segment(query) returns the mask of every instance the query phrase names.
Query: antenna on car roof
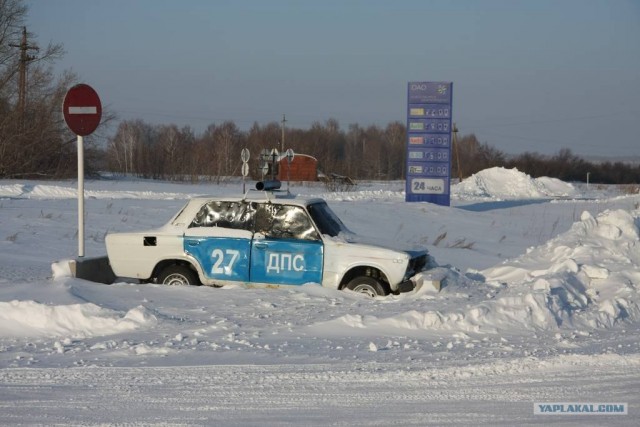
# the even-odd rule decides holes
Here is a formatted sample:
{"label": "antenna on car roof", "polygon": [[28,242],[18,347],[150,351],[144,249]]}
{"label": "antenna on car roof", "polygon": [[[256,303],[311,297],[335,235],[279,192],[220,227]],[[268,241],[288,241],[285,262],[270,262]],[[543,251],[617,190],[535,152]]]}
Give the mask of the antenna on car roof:
{"label": "antenna on car roof", "polygon": [[288,189],[286,190],[280,190],[281,184],[280,180],[268,180],[264,181],[260,181],[256,183],[256,189],[249,189],[245,194],[244,199],[248,198],[249,192],[263,192],[265,196],[268,200],[272,200],[272,198],[294,198],[295,196],[290,193]]}
{"label": "antenna on car roof", "polygon": [[256,190],[261,191],[271,191],[280,189],[282,183],[278,180],[268,180],[266,181],[260,181],[256,183]]}
{"label": "antenna on car roof", "polygon": [[[246,191],[246,192],[243,197],[243,201],[244,200],[250,199],[250,194],[260,193],[264,196],[263,198],[269,200],[267,201],[271,201],[275,197],[272,192],[268,191],[262,191],[250,188]],[[254,198],[260,198],[259,196],[255,196]]]}
{"label": "antenna on car roof", "polygon": [[[262,174],[262,180],[256,183],[256,190],[252,190],[246,191],[245,183],[245,179],[249,171],[248,161],[251,157],[248,149],[244,148],[241,153],[243,182],[243,188],[244,198],[246,199],[250,191],[261,191],[265,192],[265,196],[268,200],[272,200],[270,196],[275,196],[275,198],[292,198],[289,188],[289,182],[286,191],[280,190],[281,186],[281,182],[275,177],[276,165],[280,155],[277,149],[274,148],[270,150],[266,149],[262,150],[260,157],[260,170]],[[285,154],[290,169],[290,164],[294,157],[293,150],[289,149]],[[271,179],[265,179],[265,175],[271,170]],[[274,194],[281,191],[284,194]]]}

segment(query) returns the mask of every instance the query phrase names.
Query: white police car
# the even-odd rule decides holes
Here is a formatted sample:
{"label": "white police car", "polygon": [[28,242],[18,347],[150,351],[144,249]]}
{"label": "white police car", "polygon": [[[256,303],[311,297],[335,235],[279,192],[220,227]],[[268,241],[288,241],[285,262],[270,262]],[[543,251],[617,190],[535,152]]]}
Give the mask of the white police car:
{"label": "white police car", "polygon": [[322,199],[278,199],[266,192],[259,198],[240,197],[236,198],[193,198],[165,226],[151,231],[109,234],[105,239],[109,261],[116,276],[165,284],[206,285],[246,284],[267,286],[315,283],[335,289],[349,289],[373,296],[410,291],[415,287],[412,277],[427,268],[428,256],[427,251],[398,251],[368,244],[356,243],[355,237]]}

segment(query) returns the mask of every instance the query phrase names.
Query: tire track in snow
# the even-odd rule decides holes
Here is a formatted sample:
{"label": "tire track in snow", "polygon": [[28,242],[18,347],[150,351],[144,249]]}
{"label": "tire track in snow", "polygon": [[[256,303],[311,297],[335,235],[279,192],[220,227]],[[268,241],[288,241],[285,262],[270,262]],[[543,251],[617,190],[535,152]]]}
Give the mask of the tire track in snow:
{"label": "tire track in snow", "polygon": [[[640,387],[640,358],[605,355],[597,358],[560,357],[547,361],[524,359],[475,366],[416,369],[400,369],[392,365],[375,364],[228,366],[127,368],[29,369],[7,369],[0,371],[0,424],[22,425],[45,424],[103,424],[105,419],[115,424],[143,425],[284,425],[291,424],[373,425],[514,424],[547,420],[533,418],[533,401],[585,401],[628,402],[631,408],[637,407],[640,399],[634,391]],[[626,425],[632,418],[616,417],[612,425]],[[584,422],[586,417],[571,417],[568,422]]]}

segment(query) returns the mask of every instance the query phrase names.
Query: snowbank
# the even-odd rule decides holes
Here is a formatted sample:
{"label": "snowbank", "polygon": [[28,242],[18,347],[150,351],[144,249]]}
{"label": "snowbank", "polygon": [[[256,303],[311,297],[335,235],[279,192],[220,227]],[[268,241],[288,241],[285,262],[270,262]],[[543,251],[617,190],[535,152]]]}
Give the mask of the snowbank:
{"label": "snowbank", "polygon": [[139,306],[130,310],[123,316],[118,312],[100,307],[92,303],[50,306],[33,301],[0,302],[0,337],[56,337],[83,338],[109,335],[154,325],[157,319],[143,307]]}
{"label": "snowbank", "polygon": [[532,249],[520,257],[483,272],[488,281],[506,282],[515,290],[528,290],[527,296],[536,297],[545,302],[542,309],[552,315],[558,325],[566,323],[588,327],[609,327],[621,320],[638,319],[640,314],[640,297],[637,286],[640,281],[640,271],[636,270],[640,259],[639,229],[640,211],[630,212],[621,210],[603,212],[595,218],[588,212],[583,213],[580,221],[575,223],[570,230],[541,246]]}
{"label": "snowbank", "polygon": [[[77,198],[77,188],[54,185],[38,184],[34,185],[16,183],[18,184],[10,184],[0,185],[0,198],[23,199],[49,200],[66,199],[73,199]],[[122,199],[165,200],[184,199],[198,194],[192,194],[150,191],[118,191],[96,190],[85,189],[85,197],[96,199]]]}
{"label": "snowbank", "polygon": [[[317,323],[310,327],[311,331],[322,334],[337,331],[366,335],[370,331],[400,334],[415,330],[467,333],[517,333],[524,330],[556,330],[560,328],[608,328],[623,320],[635,320],[640,318],[640,295],[636,284],[640,283],[640,271],[636,270],[640,262],[640,210],[631,213],[621,210],[603,212],[596,218],[587,212],[565,233],[513,260],[480,272],[485,278],[485,282],[474,282],[478,291],[499,290],[495,295],[487,295],[486,299],[462,309],[458,306],[450,310],[432,311],[413,310],[387,317],[379,317],[371,315],[348,314],[329,321]],[[453,294],[469,287],[470,278],[449,269],[444,295]],[[434,297],[422,295],[428,300]]]}
{"label": "snowbank", "polygon": [[515,169],[506,169],[502,167],[494,167],[477,173],[450,188],[453,196],[462,199],[476,198],[511,199],[524,199],[558,197],[570,197],[576,195],[576,189],[570,184],[550,177],[531,178],[530,176]]}

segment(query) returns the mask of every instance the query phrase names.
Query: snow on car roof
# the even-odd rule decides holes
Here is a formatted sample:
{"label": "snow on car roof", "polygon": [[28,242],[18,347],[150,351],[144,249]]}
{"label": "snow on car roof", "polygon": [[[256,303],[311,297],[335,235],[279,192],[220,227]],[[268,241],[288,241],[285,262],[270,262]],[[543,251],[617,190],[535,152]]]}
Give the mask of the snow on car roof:
{"label": "snow on car roof", "polygon": [[200,196],[192,198],[185,205],[169,222],[171,225],[186,225],[186,222],[190,221],[202,206],[207,203],[214,201],[237,202],[247,201],[272,203],[276,204],[306,207],[312,204],[327,202],[321,198],[271,198],[264,192],[257,192],[255,193],[247,193],[256,197],[238,196]]}
{"label": "snow on car roof", "polygon": [[266,192],[255,192],[258,194],[249,193],[243,196],[200,196],[190,199],[189,203],[205,203],[211,201],[224,201],[235,202],[244,201],[265,202],[269,202],[278,204],[282,204],[300,206],[308,206],[308,205],[320,202],[325,202],[324,199],[315,197],[313,198],[285,198],[271,197],[266,194]]}

